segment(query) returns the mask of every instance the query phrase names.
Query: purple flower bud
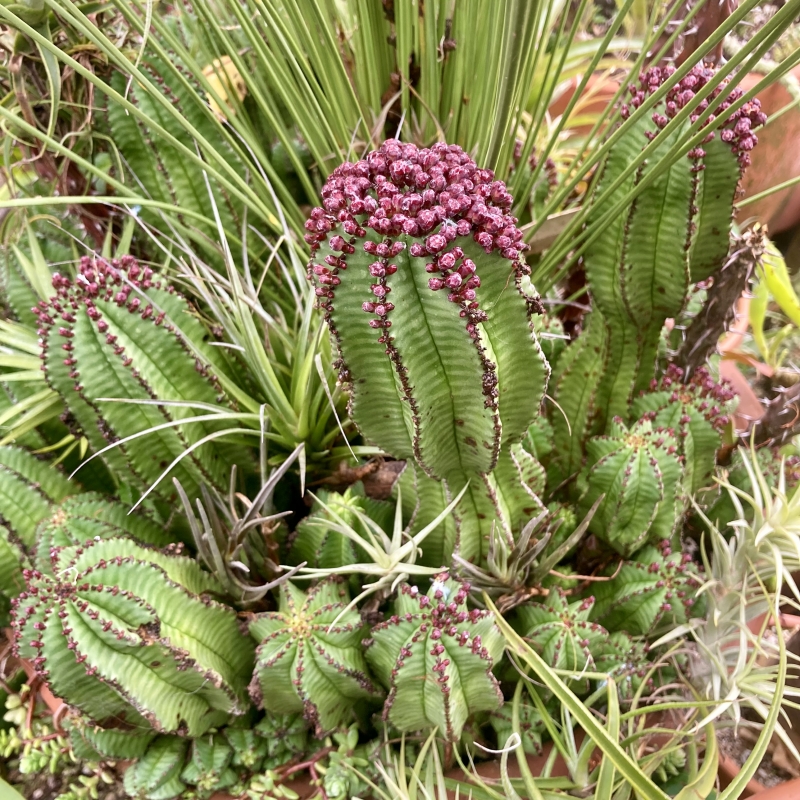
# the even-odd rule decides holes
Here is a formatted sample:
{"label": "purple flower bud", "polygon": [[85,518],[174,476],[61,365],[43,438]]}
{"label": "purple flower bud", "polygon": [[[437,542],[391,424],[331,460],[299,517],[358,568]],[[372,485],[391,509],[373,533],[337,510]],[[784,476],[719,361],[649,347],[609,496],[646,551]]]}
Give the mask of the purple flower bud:
{"label": "purple flower bud", "polygon": [[432,278],[428,280],[428,285],[431,290],[436,291],[440,290],[444,287],[445,283],[441,278]]}
{"label": "purple flower bud", "polygon": [[443,234],[435,234],[428,237],[426,241],[426,247],[429,253],[435,253],[439,252],[445,248],[447,244],[447,240]]}

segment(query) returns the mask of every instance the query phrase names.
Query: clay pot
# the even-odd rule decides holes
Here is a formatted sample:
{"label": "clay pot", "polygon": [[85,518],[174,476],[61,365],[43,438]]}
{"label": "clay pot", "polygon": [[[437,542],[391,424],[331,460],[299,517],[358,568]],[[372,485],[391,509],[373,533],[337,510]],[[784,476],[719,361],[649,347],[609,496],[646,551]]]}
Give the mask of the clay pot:
{"label": "clay pot", "polygon": [[[718,773],[720,782],[721,789],[725,789],[734,779],[739,773],[742,767],[734,759],[724,754],[720,753]],[[746,785],[740,796],[742,798],[748,798],[757,795],[761,798],[763,792],[767,791],[766,787],[753,777]],[[788,795],[789,800],[795,800],[799,795]]]}
{"label": "clay pot", "polygon": [[[746,196],[752,196],[780,183],[800,175],[800,148],[792,145],[800,140],[800,108],[795,106],[777,120],[757,132],[759,142],[752,152],[752,166],[746,173],[742,183]],[[800,183],[745,207],[738,214],[740,223],[751,216],[767,224],[771,236],[789,229],[800,223]],[[757,95],[767,116],[775,113],[792,101],[793,97],[781,83],[775,83]],[[743,79],[741,86],[744,90],[750,90],[763,76],[752,72]],[[800,67],[796,67],[792,73],[796,79],[800,79]]]}
{"label": "clay pot", "polygon": [[[800,777],[776,785],[768,788],[755,779],[751,779],[746,785],[740,796],[742,798],[757,798],[757,800],[798,800],[800,796]],[[719,771],[720,785],[722,789],[726,788],[738,774],[741,768],[736,761],[725,755],[720,755]]]}
{"label": "clay pot", "polygon": [[800,779],[794,779],[769,788],[763,788],[761,792],[754,796],[759,800],[797,800],[800,796]]}

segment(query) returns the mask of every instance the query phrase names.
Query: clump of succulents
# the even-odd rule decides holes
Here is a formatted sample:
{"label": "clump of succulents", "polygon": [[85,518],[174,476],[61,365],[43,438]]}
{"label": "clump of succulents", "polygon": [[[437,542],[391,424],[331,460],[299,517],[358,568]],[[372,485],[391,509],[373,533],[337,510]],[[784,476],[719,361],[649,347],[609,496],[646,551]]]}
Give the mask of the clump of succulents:
{"label": "clump of succulents", "polygon": [[[511,711],[503,698],[511,670],[498,614],[506,614],[527,646],[555,669],[573,673],[570,688],[583,696],[613,682],[622,701],[632,701],[651,672],[654,641],[702,610],[703,570],[682,549],[687,507],[712,480],[732,393],[703,369],[687,374],[660,358],[664,321],[682,312],[692,285],[711,276],[727,252],[733,194],[763,116],[754,102],[727,117],[725,105],[706,141],[652,181],[583,253],[592,307],[580,336],[567,346],[556,317],[544,319],[508,188],[458,146],[439,143],[427,149],[391,138],[357,162],[333,170],[306,224],[314,296],[330,330],[340,384],[349,391],[349,413],[367,444],[406,464],[391,488],[376,499],[360,484],[319,491],[303,510],[293,495],[320,463],[308,461],[301,446],[277,467],[265,421],[259,461],[206,410],[252,404],[236,384],[200,310],[134,257],[82,259],[74,275],[56,274],[53,297],[36,305],[45,379],[63,400],[70,429],[108,467],[108,494],[87,493],[25,450],[0,448],[0,498],[5,505],[0,574],[14,577],[14,648],[70,707],[68,727],[73,751],[98,759],[134,759],[124,781],[129,795],[156,800],[226,791],[248,797],[294,797],[290,778],[302,768],[330,800],[366,791],[378,736],[401,734],[417,747],[435,728],[447,758],[464,739],[504,746],[518,722],[525,751],[535,752],[547,730],[545,691]],[[644,119],[629,125],[598,171],[593,192],[621,181],[615,198],[637,187],[658,159],[620,180],[628,163],[649,142],[666,151],[675,140],[662,130],[712,74],[698,66]],[[670,69],[644,72],[622,113],[624,119],[664,82]],[[552,331],[546,353],[557,362],[549,414],[542,409],[551,369],[539,340]],[[146,514],[127,513],[152,490]],[[247,495],[259,471],[261,490]]]}

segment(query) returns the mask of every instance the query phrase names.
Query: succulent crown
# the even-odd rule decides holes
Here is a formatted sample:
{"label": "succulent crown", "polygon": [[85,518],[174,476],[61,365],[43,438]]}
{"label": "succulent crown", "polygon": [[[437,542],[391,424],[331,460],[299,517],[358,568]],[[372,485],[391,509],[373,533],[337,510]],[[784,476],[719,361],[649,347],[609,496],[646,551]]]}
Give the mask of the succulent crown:
{"label": "succulent crown", "polygon": [[302,713],[321,736],[351,719],[354,701],[373,699],[381,695],[368,676],[361,644],[363,624],[357,610],[346,610],[349,598],[344,584],[334,579],[319,582],[305,593],[288,582],[281,584],[279,611],[255,614],[250,624],[250,634],[258,642],[256,668],[249,692],[258,705],[273,713],[282,714]]}
{"label": "succulent crown", "polygon": [[588,462],[580,480],[586,487],[580,503],[587,510],[601,495],[605,495],[588,528],[600,539],[624,556],[630,555],[648,540],[655,541],[671,538],[678,525],[682,508],[681,471],[677,442],[671,430],[654,428],[650,420],[641,420],[628,430],[618,417],[612,423],[610,435],[592,438],[587,445]]}

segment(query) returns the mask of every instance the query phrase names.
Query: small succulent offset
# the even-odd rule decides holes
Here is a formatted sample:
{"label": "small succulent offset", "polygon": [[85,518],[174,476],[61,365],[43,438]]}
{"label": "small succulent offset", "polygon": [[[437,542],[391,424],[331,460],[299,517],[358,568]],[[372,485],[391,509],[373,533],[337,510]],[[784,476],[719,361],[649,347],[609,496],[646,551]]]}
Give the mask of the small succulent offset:
{"label": "small succulent offset", "polygon": [[557,668],[577,671],[595,671],[595,655],[608,638],[608,632],[598,624],[590,621],[591,610],[594,604],[594,596],[571,601],[560,588],[556,587],[549,593],[546,604],[531,604],[518,609],[518,627],[525,637],[547,662]]}
{"label": "small succulent offset", "polygon": [[425,595],[413,586],[403,585],[390,618],[374,627],[366,641],[368,661],[383,684],[389,691],[382,716],[401,731],[414,731],[436,727],[448,742],[458,742],[468,717],[480,711],[493,711],[502,705],[503,697],[492,669],[503,653],[503,638],[490,613],[479,609],[468,610],[467,601],[470,585],[452,580],[448,574],[440,574]]}
{"label": "small succulent offset", "polygon": [[347,610],[349,597],[344,583],[335,578],[317,583],[305,593],[289,582],[281,584],[279,610],[253,615],[249,627],[251,636],[258,642],[255,671],[249,692],[258,706],[277,714],[302,713],[320,737],[352,718],[354,704],[358,701],[379,699],[382,695],[369,678],[361,644],[365,627],[357,610]]}
{"label": "small succulent offset", "polygon": [[646,546],[636,554],[634,561],[626,561],[610,581],[597,583],[593,590],[597,599],[590,617],[613,630],[624,630],[633,635],[654,636],[667,627],[673,628],[685,622],[695,609],[698,591],[704,579],[688,554],[674,554],[670,542],[664,540],[658,547]]}
{"label": "small succulent offset", "polygon": [[693,494],[709,484],[714,469],[716,453],[722,442],[722,434],[729,422],[728,411],[734,394],[729,385],[715,382],[705,368],[696,369],[688,380],[684,379],[684,370],[670,363],[659,380],[653,380],[649,390],[634,400],[631,406],[631,415],[635,418],[650,419],[654,426],[673,430],[678,446],[678,451],[683,459],[683,474],[682,481],[687,491]]}
{"label": "small succulent offset", "polygon": [[115,727],[121,723],[196,736],[247,711],[246,686],[252,670],[253,645],[240,631],[234,611],[210,598],[221,593],[220,583],[189,558],[158,551],[125,539],[91,540],[84,545],[52,549],[50,575],[32,569],[25,572],[27,588],[14,602],[15,652],[31,660],[38,674],[47,679],[54,692],[99,724]]}
{"label": "small succulent offset", "polygon": [[585,512],[603,495],[603,499],[589,524],[589,531],[626,558],[648,541],[654,542],[672,538],[676,531],[684,505],[681,483],[681,466],[676,439],[669,430],[654,428],[650,420],[640,420],[629,431],[618,417],[612,423],[609,435],[592,438],[587,444],[587,464],[579,479],[579,486],[585,486],[580,503]]}
{"label": "small succulent offset", "polygon": [[365,438],[394,456],[415,462],[428,477],[445,482],[453,496],[469,482],[469,490],[458,510],[455,540],[444,544],[447,558],[456,548],[465,559],[480,561],[485,555],[485,539],[494,523],[511,530],[523,509],[536,506],[529,493],[498,492],[490,475],[501,460],[509,460],[508,448],[523,437],[538,411],[549,373],[529,317],[541,309],[536,293],[524,282],[530,270],[522,259],[522,233],[508,212],[513,199],[490,170],[482,170],[456,145],[437,144],[427,149],[389,139],[362,161],[340,165],[322,189],[324,207],[314,209],[306,226],[312,255],[309,271],[339,355],[340,381],[351,384],[351,414]]}

